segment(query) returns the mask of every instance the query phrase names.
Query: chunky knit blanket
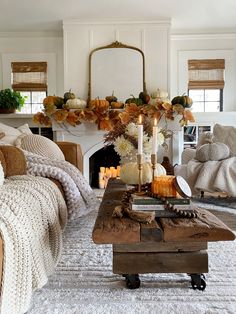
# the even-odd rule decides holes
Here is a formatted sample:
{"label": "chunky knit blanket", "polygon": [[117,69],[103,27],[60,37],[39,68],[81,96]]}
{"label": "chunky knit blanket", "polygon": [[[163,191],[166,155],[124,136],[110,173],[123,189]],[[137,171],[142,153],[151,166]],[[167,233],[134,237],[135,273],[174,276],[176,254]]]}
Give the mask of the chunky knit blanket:
{"label": "chunky knit blanket", "polygon": [[37,155],[27,151],[24,151],[25,156],[27,161],[27,170],[29,174],[39,176],[57,179],[61,184],[63,188],[65,195],[66,202],[68,209],[68,217],[73,219],[84,215],[93,210],[97,208],[98,204],[96,196],[94,192],[79,170],[73,165],[66,161],[61,160],[51,159]]}
{"label": "chunky knit blanket", "polygon": [[0,230],[4,245],[4,262],[1,292],[1,314],[18,314],[25,313],[29,306],[33,290],[40,288],[47,282],[47,279],[54,269],[60,257],[62,246],[62,229],[64,228],[67,218],[67,210],[65,202],[59,189],[52,181],[41,177],[36,177],[28,175],[21,175],[7,178],[0,189]]}
{"label": "chunky knit blanket", "polygon": [[217,192],[215,191],[227,192],[228,195],[236,197],[236,157],[233,157],[219,161],[208,161],[202,163],[194,159],[188,162],[187,167],[187,180],[193,192],[200,191]]}

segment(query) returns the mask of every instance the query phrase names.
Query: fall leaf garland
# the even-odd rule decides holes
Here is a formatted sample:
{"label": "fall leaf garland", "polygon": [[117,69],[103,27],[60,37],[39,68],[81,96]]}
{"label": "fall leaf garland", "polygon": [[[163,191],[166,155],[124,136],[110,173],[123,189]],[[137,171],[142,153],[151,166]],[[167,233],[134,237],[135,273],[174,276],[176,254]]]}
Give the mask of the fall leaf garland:
{"label": "fall leaf garland", "polygon": [[[108,138],[115,137],[115,133],[117,129],[132,122],[136,123],[139,115],[146,117],[143,120],[145,132],[149,135],[151,135],[152,129],[151,130],[152,125],[151,121],[155,118],[159,121],[163,118],[167,123],[167,120],[173,120],[177,117],[181,117],[179,121],[180,125],[183,126],[188,124],[188,122],[195,122],[194,117],[191,111],[186,109],[180,104],[174,104],[160,101],[154,104],[138,105],[134,103],[126,104],[125,108],[122,111],[114,109],[109,109],[109,103],[105,100],[100,100],[98,99],[90,101],[89,105],[83,109],[71,109],[63,108],[62,99],[56,96],[49,96],[44,99],[43,103],[44,107],[43,112],[39,112],[34,115],[33,121],[38,124],[48,126],[52,126],[52,119],[59,123],[67,123],[75,127],[80,124],[85,122],[96,123],[98,127],[98,130],[103,130],[111,132]],[[163,130],[163,135],[165,132],[165,138],[171,137],[171,133],[166,126]]]}

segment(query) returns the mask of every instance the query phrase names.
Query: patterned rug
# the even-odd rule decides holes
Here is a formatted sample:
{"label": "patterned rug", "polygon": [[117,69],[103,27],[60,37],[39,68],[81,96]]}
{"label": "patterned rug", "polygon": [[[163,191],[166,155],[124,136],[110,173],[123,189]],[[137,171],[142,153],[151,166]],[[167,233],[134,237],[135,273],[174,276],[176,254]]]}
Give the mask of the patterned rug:
{"label": "patterned rug", "polygon": [[125,314],[144,313],[169,314],[176,313],[181,314],[231,314],[236,313],[236,241],[209,243],[209,272],[206,276],[207,286],[205,291],[193,290],[190,284],[189,276],[185,274],[150,274],[140,275],[141,285],[139,289],[133,290],[127,290],[123,277],[112,274],[112,245],[96,245],[92,242],[91,235],[97,212],[93,212],[77,221],[69,222],[64,235],[64,253],[56,270],[45,287],[35,292],[30,310],[26,314]]}

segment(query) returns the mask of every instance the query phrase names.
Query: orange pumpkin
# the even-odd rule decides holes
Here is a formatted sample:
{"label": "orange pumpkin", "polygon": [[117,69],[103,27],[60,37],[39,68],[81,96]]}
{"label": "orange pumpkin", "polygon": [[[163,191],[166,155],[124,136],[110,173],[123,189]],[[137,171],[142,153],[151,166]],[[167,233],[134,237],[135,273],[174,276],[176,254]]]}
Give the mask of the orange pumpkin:
{"label": "orange pumpkin", "polygon": [[104,99],[101,99],[97,98],[95,99],[90,101],[89,105],[90,109],[93,109],[101,111],[102,109],[102,111],[107,110],[109,109],[109,105],[110,105],[108,101]]}

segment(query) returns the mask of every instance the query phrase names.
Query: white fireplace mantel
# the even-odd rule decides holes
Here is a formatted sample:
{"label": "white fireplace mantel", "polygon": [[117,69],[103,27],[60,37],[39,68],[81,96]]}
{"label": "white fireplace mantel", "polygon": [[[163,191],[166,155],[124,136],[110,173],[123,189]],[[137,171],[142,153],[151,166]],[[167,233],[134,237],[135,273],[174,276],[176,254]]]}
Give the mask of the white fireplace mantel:
{"label": "white fireplace mantel", "polygon": [[[97,151],[104,147],[104,136],[106,133],[106,131],[102,131],[97,129],[97,125],[94,123],[83,123],[75,127],[54,122],[53,123],[52,128],[53,128],[55,140],[58,141],[64,141],[75,142],[80,144],[83,155],[83,175],[89,183],[89,158]],[[178,163],[179,161],[179,146],[184,144],[179,142],[181,142],[182,134],[182,130],[177,122],[171,122],[167,125],[173,132],[173,137],[169,144],[169,148],[168,152],[163,153],[163,151],[159,148],[158,158],[158,162],[161,162],[163,155],[168,155],[173,164]]]}

